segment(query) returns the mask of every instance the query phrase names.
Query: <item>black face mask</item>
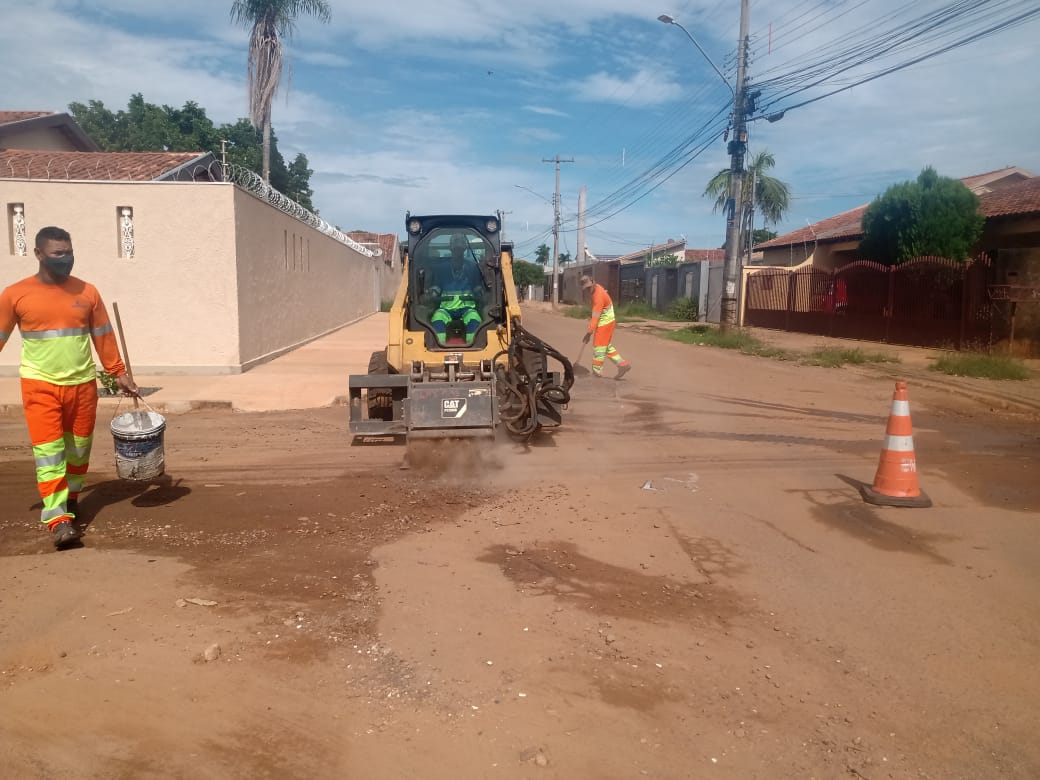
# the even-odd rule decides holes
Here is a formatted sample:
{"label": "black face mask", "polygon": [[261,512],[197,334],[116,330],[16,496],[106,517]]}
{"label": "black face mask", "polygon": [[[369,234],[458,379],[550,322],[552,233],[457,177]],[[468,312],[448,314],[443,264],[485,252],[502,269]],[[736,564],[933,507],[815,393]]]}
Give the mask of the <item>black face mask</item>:
{"label": "black face mask", "polygon": [[60,257],[54,257],[46,256],[42,262],[47,271],[58,281],[63,281],[69,277],[73,268],[74,262],[74,255],[71,253]]}

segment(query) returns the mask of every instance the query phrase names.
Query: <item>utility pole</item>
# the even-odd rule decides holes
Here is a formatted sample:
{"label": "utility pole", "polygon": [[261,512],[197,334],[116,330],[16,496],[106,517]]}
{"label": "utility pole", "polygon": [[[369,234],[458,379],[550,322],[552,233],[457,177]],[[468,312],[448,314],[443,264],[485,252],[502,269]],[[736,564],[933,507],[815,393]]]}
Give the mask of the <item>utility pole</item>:
{"label": "utility pole", "polygon": [[554,309],[559,306],[559,250],[560,208],[560,164],[564,162],[574,162],[573,158],[569,159],[563,159],[557,154],[554,158],[550,159],[543,158],[543,162],[555,163],[556,184],[553,204],[554,210],[553,234],[554,238],[552,264],[553,273],[551,302]]}
{"label": "utility pole", "polygon": [[748,52],[749,20],[749,0],[741,0],[740,30],[738,43],[736,81],[734,92],[733,123],[733,135],[728,147],[731,158],[729,197],[727,204],[727,218],[726,249],[723,278],[724,286],[721,302],[721,328],[723,332],[736,328],[738,323],[737,300],[741,261],[741,225],[744,207],[743,179],[744,171],[744,157],[747,141],[746,112],[746,76]]}

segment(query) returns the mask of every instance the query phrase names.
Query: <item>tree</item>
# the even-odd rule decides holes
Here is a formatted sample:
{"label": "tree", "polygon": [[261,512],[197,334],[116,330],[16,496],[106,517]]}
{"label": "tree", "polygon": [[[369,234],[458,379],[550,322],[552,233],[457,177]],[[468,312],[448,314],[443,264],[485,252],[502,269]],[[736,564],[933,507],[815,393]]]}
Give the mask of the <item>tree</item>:
{"label": "tree", "polygon": [[514,283],[519,286],[538,285],[543,285],[545,282],[545,273],[544,268],[540,265],[522,260],[514,260],[512,264],[512,268]]}
{"label": "tree", "polygon": [[562,266],[572,261],[571,256],[569,252],[564,252],[559,254],[558,259],[559,265]]}
{"label": "tree", "polygon": [[917,257],[932,255],[963,261],[969,257],[982,232],[985,220],[978,212],[979,198],[959,180],[939,176],[931,166],[922,170],[916,180],[893,185],[869,205],[862,219],[863,235],[860,245],[860,255],[888,266]]}
{"label": "tree", "polygon": [[324,0],[234,0],[230,13],[232,22],[251,28],[247,65],[250,117],[253,126],[262,131],[263,141],[263,179],[271,182],[271,121],[272,105],[280,84],[285,57],[281,38],[291,41],[296,27],[296,19],[301,14],[313,15],[326,24],[331,16],[329,3]]}
{"label": "tree", "polygon": [[646,263],[646,267],[675,267],[679,265],[679,257],[675,254],[669,254],[665,255],[655,256]]}
{"label": "tree", "polygon": [[311,201],[313,191],[309,184],[310,178],[314,171],[308,167],[308,159],[302,152],[297,154],[288,167],[288,187],[282,192],[289,197],[309,210],[316,212]]}
{"label": "tree", "polygon": [[[202,107],[193,101],[187,101],[181,109],[147,103],[141,94],[131,95],[126,109],[113,112],[100,101],[92,100],[87,104],[74,102],[69,105],[70,112],[87,134],[105,151],[195,151],[210,152],[218,159],[223,158],[222,141],[226,141],[226,159],[228,163],[243,167],[261,175],[263,170],[262,136],[247,118],[234,123],[215,126]],[[278,148],[277,136],[272,129],[271,136],[270,182],[273,187],[313,212],[313,192],[309,182],[313,173],[304,154],[300,152],[288,167]]]}
{"label": "tree", "polygon": [[778,232],[762,228],[754,230],[752,234],[752,245],[754,246],[776,238],[778,234]]}
{"label": "tree", "polygon": [[544,266],[547,264],[550,258],[551,250],[549,246],[544,243],[538,247],[535,252],[535,256],[536,262]]}
{"label": "tree", "polygon": [[[762,151],[752,157],[743,177],[742,190],[745,194],[745,205],[744,212],[741,216],[741,236],[747,236],[750,232],[753,215],[755,210],[759,213],[763,222],[767,224],[776,224],[781,220],[789,207],[790,193],[788,184],[767,174],[775,165],[775,159],[769,151]],[[720,171],[710,180],[703,195],[716,199],[712,211],[717,212],[726,208],[729,195],[730,170],[727,168]]]}

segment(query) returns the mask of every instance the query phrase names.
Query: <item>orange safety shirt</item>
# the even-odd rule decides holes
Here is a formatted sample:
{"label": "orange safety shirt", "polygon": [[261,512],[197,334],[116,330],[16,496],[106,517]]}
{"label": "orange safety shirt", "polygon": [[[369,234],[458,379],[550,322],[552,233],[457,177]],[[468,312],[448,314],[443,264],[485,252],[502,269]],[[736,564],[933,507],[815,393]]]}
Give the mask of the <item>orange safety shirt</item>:
{"label": "orange safety shirt", "polygon": [[81,384],[96,380],[96,370],[90,347],[92,341],[105,371],[116,377],[126,373],[107,312],[99,293],[93,285],[71,276],[62,283],[48,284],[33,276],[9,286],[0,293],[0,351],[6,344],[17,324],[23,340],[20,373],[22,378],[40,380],[64,386]]}
{"label": "orange safety shirt", "polygon": [[597,329],[615,321],[615,316],[611,298],[603,286],[599,284],[595,284],[592,291],[591,302],[592,314],[588,330],[591,334]]}

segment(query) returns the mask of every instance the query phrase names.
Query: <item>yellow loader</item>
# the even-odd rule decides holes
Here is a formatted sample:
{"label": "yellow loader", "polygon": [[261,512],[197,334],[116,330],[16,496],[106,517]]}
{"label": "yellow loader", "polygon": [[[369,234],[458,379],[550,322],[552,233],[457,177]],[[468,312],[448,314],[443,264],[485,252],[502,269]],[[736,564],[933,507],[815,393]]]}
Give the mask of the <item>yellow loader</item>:
{"label": "yellow loader", "polygon": [[415,216],[406,214],[407,240],[401,244],[403,276],[391,309],[387,347],[372,354],[367,374],[349,376],[350,432],[356,437],[400,436],[409,439],[492,436],[500,424],[515,438],[527,439],[542,430],[559,426],[575,378],[571,361],[524,328],[512,272],[513,246],[501,238],[501,215],[445,215]]}

